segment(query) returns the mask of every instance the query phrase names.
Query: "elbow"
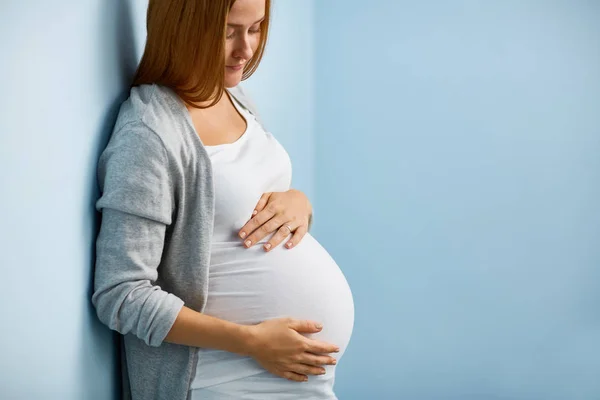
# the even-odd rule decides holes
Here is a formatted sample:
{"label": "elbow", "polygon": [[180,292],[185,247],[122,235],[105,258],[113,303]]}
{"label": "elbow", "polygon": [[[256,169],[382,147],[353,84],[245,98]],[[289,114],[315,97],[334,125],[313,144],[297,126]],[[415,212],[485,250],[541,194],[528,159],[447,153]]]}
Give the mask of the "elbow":
{"label": "elbow", "polygon": [[144,342],[149,346],[158,347],[163,343],[178,315],[184,303],[180,298],[163,290],[158,286],[151,285],[147,282],[123,282],[114,286],[97,288],[92,295],[92,302],[99,320],[110,329],[125,335],[131,333]]}

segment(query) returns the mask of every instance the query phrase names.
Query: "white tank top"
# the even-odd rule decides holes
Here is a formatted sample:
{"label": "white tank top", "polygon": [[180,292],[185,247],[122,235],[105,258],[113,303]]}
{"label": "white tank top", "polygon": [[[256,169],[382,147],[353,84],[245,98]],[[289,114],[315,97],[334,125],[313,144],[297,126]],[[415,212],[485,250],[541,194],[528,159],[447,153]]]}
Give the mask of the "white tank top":
{"label": "white tank top", "polygon": [[[349,342],[354,322],[354,305],[351,291],[341,270],[329,254],[309,232],[295,248],[288,249],[284,246],[292,234],[267,253],[262,247],[273,235],[269,235],[247,250],[237,233],[251,217],[251,213],[263,193],[290,190],[292,167],[288,153],[270,132],[264,130],[256,118],[232,97],[235,106],[247,121],[247,128],[241,137],[233,143],[205,147],[211,159],[215,190],[215,209],[214,232],[212,238],[208,296],[204,314],[241,324],[256,324],[269,319],[284,317],[315,320],[324,324],[322,332],[305,336],[333,343],[340,347],[340,352],[331,354],[339,362]],[[255,399],[259,400],[280,399],[336,399],[333,389],[335,366],[323,366],[327,372],[322,376],[310,375],[308,382],[293,382],[272,374],[264,369],[252,358],[214,349],[199,349],[199,357],[195,376],[191,385],[191,399]]]}

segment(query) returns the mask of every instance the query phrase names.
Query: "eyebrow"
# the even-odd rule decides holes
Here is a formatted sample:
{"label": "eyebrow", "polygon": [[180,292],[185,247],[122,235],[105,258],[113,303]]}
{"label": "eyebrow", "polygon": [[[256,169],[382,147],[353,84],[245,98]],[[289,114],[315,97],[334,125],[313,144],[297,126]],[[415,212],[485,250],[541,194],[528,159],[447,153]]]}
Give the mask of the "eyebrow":
{"label": "eyebrow", "polygon": [[[233,27],[242,27],[245,25],[243,24],[239,24],[229,23],[226,25]],[[252,24],[250,25],[253,25],[257,23],[262,22],[265,18],[265,16],[262,17],[262,18],[256,21]]]}

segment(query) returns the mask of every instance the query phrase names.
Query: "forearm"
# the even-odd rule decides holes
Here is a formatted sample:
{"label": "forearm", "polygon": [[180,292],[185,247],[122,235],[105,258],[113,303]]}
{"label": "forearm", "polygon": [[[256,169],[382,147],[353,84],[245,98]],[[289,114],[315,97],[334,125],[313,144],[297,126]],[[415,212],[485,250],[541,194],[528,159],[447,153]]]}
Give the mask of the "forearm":
{"label": "forearm", "polygon": [[179,313],[171,329],[163,341],[184,345],[222,350],[242,355],[248,355],[248,351],[251,346],[251,337],[249,327],[245,325],[238,324],[197,312],[189,308],[184,306]]}

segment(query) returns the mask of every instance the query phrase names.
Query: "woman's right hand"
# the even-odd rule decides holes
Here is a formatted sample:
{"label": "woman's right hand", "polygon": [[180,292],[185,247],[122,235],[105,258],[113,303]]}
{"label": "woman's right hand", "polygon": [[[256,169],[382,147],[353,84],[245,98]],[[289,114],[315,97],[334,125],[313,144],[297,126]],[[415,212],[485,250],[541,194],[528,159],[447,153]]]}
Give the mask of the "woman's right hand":
{"label": "woman's right hand", "polygon": [[321,331],[316,322],[289,318],[279,318],[265,321],[256,325],[247,326],[250,332],[251,342],[247,353],[253,358],[264,368],[274,374],[290,380],[302,382],[308,379],[308,374],[321,375],[325,373],[325,369],[320,366],[325,365],[335,365],[338,360],[322,353],[338,352],[339,348],[335,345],[305,337],[300,333],[315,333]]}

